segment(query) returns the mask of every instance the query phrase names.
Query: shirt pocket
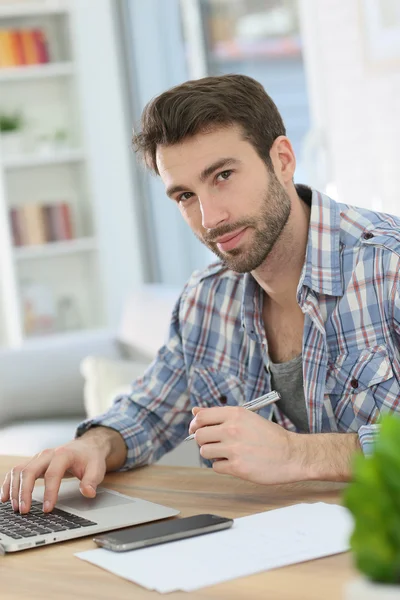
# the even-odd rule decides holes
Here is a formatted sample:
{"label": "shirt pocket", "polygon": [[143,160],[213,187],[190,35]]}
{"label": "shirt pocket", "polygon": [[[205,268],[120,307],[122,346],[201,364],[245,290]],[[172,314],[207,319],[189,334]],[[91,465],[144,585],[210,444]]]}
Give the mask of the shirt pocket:
{"label": "shirt pocket", "polygon": [[339,355],[334,362],[328,369],[326,383],[326,392],[330,398],[335,417],[340,430],[352,430],[357,431],[360,426],[376,422],[381,412],[389,412],[396,410],[399,400],[400,389],[398,380],[394,376],[393,367],[386,347],[381,345],[364,349],[361,353],[354,353]]}
{"label": "shirt pocket", "polygon": [[245,400],[245,386],[243,381],[236,375],[228,371],[220,370],[213,367],[196,366],[192,370],[189,380],[189,390],[192,404],[203,407],[218,406],[235,406],[242,405]]}

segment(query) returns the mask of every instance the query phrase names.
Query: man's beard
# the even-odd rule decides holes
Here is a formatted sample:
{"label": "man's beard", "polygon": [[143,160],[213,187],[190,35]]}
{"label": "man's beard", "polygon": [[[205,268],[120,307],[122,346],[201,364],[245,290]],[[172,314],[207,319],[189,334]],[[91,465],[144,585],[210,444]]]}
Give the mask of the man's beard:
{"label": "man's beard", "polygon": [[[271,178],[263,199],[260,216],[241,220],[232,225],[212,230],[212,236],[199,237],[200,241],[203,243],[225,263],[227,267],[236,272],[243,273],[254,271],[264,262],[274,246],[288,220],[291,209],[291,202],[289,196],[273,172],[269,172]],[[253,239],[250,247],[234,248],[226,252],[221,252],[213,240],[246,227],[254,230]]]}

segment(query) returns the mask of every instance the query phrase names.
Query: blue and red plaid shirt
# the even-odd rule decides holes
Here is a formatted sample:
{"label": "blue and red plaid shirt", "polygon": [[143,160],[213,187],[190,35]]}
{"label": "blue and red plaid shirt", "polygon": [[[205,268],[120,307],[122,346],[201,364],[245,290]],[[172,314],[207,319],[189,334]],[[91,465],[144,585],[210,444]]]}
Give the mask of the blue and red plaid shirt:
{"label": "blue and red plaid shirt", "polygon": [[[310,433],[329,432],[358,433],[363,451],[369,454],[378,426],[376,422],[380,414],[399,410],[400,390],[400,218],[338,203],[313,189],[306,258],[297,290],[297,300],[305,316],[302,354],[304,389]],[[271,390],[268,349],[262,317],[263,292],[251,274],[237,274],[218,262],[202,272],[195,272],[184,288],[175,306],[167,340],[143,376],[133,383],[131,393],[117,398],[108,412],[79,426],[77,436],[95,424],[114,428],[121,433],[128,448],[127,460],[121,471],[152,462],[178,445],[187,436],[192,406],[240,405]],[[286,429],[296,431],[295,427],[281,411],[278,403],[258,411],[263,417],[275,420]]]}

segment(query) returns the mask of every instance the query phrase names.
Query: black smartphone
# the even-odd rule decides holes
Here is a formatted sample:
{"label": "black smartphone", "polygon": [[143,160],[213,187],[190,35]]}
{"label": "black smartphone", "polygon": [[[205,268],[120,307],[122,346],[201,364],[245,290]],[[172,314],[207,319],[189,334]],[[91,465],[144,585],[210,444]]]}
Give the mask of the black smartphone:
{"label": "black smartphone", "polygon": [[181,539],[196,536],[229,528],[233,525],[233,519],[226,518],[211,514],[202,514],[191,517],[180,518],[116,530],[93,538],[93,540],[97,545],[106,549],[118,552],[132,550]]}

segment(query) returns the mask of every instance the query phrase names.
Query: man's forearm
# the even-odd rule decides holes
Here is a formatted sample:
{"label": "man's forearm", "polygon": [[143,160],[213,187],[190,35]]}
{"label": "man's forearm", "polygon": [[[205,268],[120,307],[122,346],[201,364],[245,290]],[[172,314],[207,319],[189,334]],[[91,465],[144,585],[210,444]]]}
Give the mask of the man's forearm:
{"label": "man's forearm", "polygon": [[90,441],[102,448],[105,453],[107,472],[117,470],[125,464],[127,456],[127,447],[121,434],[114,429],[101,426],[96,426],[91,428],[82,435],[81,438],[86,440],[90,438]]}
{"label": "man's forearm", "polygon": [[304,475],[304,479],[309,480],[342,481],[348,481],[351,477],[351,470],[352,460],[355,453],[361,449],[360,445],[358,435],[353,433],[347,434],[325,433],[327,434],[300,434],[299,443],[300,461],[300,470]]}

